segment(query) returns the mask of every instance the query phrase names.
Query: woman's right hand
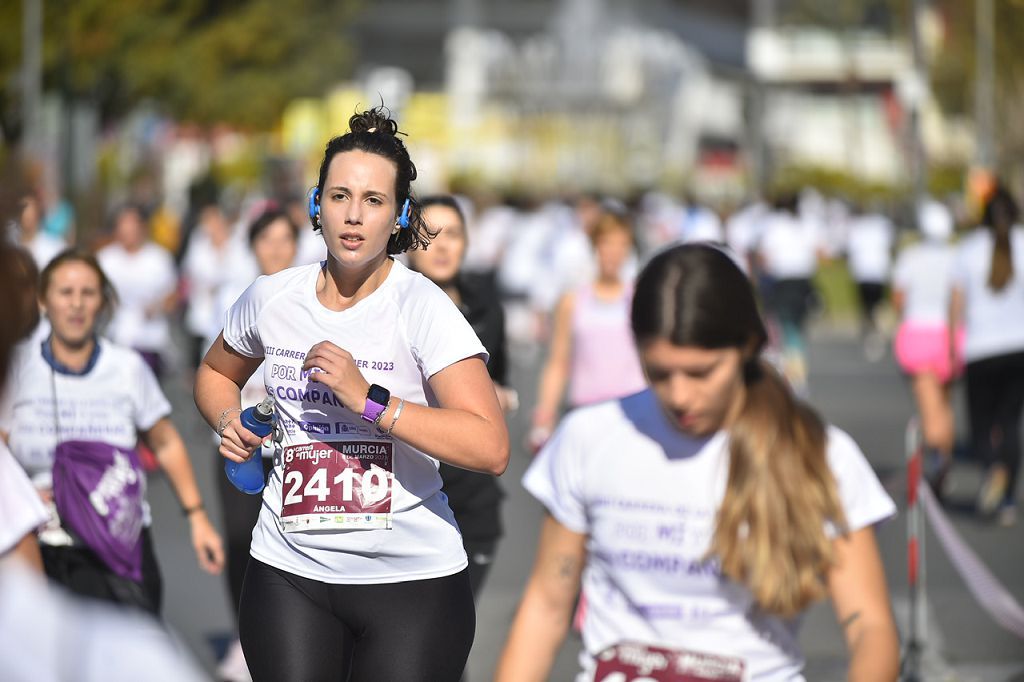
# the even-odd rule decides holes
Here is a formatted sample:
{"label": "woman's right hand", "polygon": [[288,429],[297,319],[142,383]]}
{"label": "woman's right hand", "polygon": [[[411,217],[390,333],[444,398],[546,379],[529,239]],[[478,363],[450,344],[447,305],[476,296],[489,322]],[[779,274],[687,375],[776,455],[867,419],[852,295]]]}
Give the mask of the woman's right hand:
{"label": "woman's right hand", "polygon": [[241,423],[239,414],[226,424],[221,434],[221,443],[218,452],[227,459],[237,463],[241,463],[247,461],[262,443],[263,439],[249,431]]}

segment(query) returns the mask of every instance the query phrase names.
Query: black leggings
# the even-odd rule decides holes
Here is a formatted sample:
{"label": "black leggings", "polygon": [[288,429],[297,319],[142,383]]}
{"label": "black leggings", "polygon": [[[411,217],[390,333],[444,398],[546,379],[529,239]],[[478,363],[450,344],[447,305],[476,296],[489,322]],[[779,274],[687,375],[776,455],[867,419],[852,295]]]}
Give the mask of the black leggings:
{"label": "black leggings", "polygon": [[970,422],[972,453],[985,465],[1001,464],[1006,467],[1009,477],[1004,503],[1013,503],[1021,459],[1021,447],[1020,436],[1022,412],[1024,408],[1024,351],[969,362],[966,366],[966,379],[968,414]]}
{"label": "black leggings", "polygon": [[329,584],[293,575],[251,558],[246,573],[239,616],[240,638],[253,681],[340,682],[458,682],[474,640],[475,612],[467,571],[441,578],[386,584],[352,585]]}

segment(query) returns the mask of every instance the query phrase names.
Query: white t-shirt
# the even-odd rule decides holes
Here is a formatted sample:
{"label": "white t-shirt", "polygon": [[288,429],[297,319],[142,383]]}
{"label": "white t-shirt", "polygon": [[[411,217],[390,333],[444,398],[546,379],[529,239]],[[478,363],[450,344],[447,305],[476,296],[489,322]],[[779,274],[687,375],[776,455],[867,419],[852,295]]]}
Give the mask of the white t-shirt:
{"label": "white t-shirt", "polygon": [[775,211],[764,218],[758,245],[758,252],[763,262],[763,267],[766,273],[776,279],[810,279],[817,270],[817,257],[818,235],[811,224],[785,212]]}
{"label": "white t-shirt", "polygon": [[[327,249],[322,234],[313,230],[308,224],[302,224],[299,231],[297,249],[294,264],[301,266],[320,262],[327,257]],[[255,271],[258,275],[258,266]]]}
{"label": "white t-shirt", "polygon": [[46,523],[50,516],[39,495],[4,443],[0,439],[0,558],[15,547],[23,537]]}
{"label": "white t-shirt", "polygon": [[50,235],[40,231],[25,247],[30,251],[36,263],[37,267],[40,271],[57,255],[66,248],[66,244],[62,241]]}
{"label": "white t-shirt", "polygon": [[[61,441],[80,440],[100,441],[128,449],[136,447],[139,431],[146,431],[171,412],[171,407],[150,369],[136,351],[99,339],[93,364],[82,375],[55,372],[43,355],[41,344],[19,348],[7,394],[0,412],[0,428],[9,433],[10,450],[38,489],[52,489],[52,470],[57,442],[54,399],[56,386]],[[148,526],[150,518],[148,506],[144,506],[144,523]],[[43,542],[49,542],[49,536],[42,536]],[[62,544],[55,537],[54,544]]]}
{"label": "white t-shirt", "polygon": [[982,228],[976,229],[958,244],[953,273],[954,285],[964,294],[965,356],[968,362],[1015,352],[1024,352],[1024,229],[1017,227],[1011,231],[1011,244],[1014,275],[1001,291],[993,292],[988,285],[994,240],[990,230]]}
{"label": "white t-shirt", "polygon": [[186,326],[192,335],[206,337],[211,335],[211,328],[219,322],[221,311],[215,310],[217,291],[235,272],[237,265],[233,240],[230,238],[218,248],[200,226],[191,236],[182,263],[182,275],[188,280],[188,302],[185,317]]}
{"label": "white t-shirt", "polygon": [[[614,643],[630,641],[743,658],[751,680],[801,680],[803,660],[797,641],[798,621],[762,615],[752,616],[753,597],[747,588],[722,577],[715,563],[703,561],[713,535],[715,517],[726,487],[729,458],[726,433],[720,432],[706,439],[693,439],[673,428],[665,418],[653,392],[647,390],[626,398],[571,412],[525,474],[524,485],[567,529],[587,535],[588,561],[582,578],[587,605],[584,621],[581,682],[592,678],[595,655]],[[837,428],[829,426],[827,456],[851,531],[879,522],[895,513],[895,507],[852,438]]]}
{"label": "white t-shirt", "polygon": [[[165,249],[154,243],[146,243],[138,252],[130,253],[117,243],[102,248],[96,255],[104,272],[113,284],[118,297],[118,302],[106,334],[118,344],[140,350],[161,353],[165,352],[171,341],[169,324],[162,308],[163,301],[176,290],[177,276],[172,256]],[[156,310],[152,315],[148,310]]]}
{"label": "white t-shirt", "polygon": [[692,205],[684,208],[681,214],[678,228],[678,240],[684,243],[710,241],[719,242],[724,240],[724,235],[721,220],[717,214],[711,210],[702,206]]}
{"label": "white t-shirt", "polygon": [[321,265],[299,266],[256,279],[225,316],[224,337],[229,345],[244,356],[265,358],[263,378],[269,393],[275,397],[285,447],[315,442],[373,441],[394,444],[394,470],[392,500],[393,526],[389,529],[375,529],[285,532],[281,524],[283,463],[276,456],[251,544],[251,555],[265,563],[310,579],[339,584],[385,583],[439,577],[456,573],[468,565],[459,532],[442,490],[437,461],[397,439],[385,437],[334,398],[330,390],[305,378],[300,370],[306,353],[317,342],[329,340],[353,354],[366,381],[386,387],[395,396],[420,405],[438,405],[427,381],[435,373],[463,359],[488,355],[467,321],[444,292],[426,278],[395,261],[385,281],[374,292],[347,310],[335,313],[318,302],[315,289]]}
{"label": "white t-shirt", "polygon": [[907,247],[898,254],[893,274],[893,287],[904,294],[903,321],[907,323],[946,326],[948,322],[950,293],[952,284],[952,271],[955,251],[953,246],[943,242],[925,241]]}
{"label": "white t-shirt", "polygon": [[894,237],[894,228],[890,220],[884,216],[875,214],[858,216],[850,221],[847,238],[847,249],[848,263],[851,275],[856,282],[873,283],[885,283],[888,279],[892,259],[891,254]]}
{"label": "white t-shirt", "polygon": [[78,682],[197,682],[209,680],[180,640],[163,624],[139,611],[126,610],[119,606],[76,596],[17,562],[0,563],[0,630],[4,635],[0,640],[0,678],[7,682],[35,682],[45,680],[74,680]]}

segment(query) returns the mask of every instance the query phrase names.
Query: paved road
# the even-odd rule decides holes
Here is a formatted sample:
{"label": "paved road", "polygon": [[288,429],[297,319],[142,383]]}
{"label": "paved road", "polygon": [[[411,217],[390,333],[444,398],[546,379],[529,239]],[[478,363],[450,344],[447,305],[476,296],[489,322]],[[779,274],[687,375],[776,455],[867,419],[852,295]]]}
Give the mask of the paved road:
{"label": "paved road", "polygon": [[[810,350],[811,400],[829,420],[849,431],[860,444],[889,491],[903,510],[903,429],[912,410],[908,391],[890,359],[872,365],[864,360],[857,342],[837,332],[821,331],[815,334]],[[1024,643],[1003,631],[978,606],[930,533],[927,544],[927,584],[930,612],[925,679],[988,682],[1024,681]],[[524,399],[521,411],[509,419],[514,448],[511,464],[503,479],[508,496],[504,512],[506,534],[478,609],[478,632],[466,674],[474,682],[489,680],[532,562],[541,509],[522,490],[518,482],[529,460],[520,446],[528,418],[539,359],[525,349],[514,349],[513,381]],[[185,524],[165,481],[157,477],[150,486],[157,548],[165,576],[165,616],[208,670],[214,670],[216,656],[233,629],[224,582],[199,572],[188,544]],[[966,503],[978,488],[978,470],[964,462],[953,472],[954,502],[950,515],[959,531],[1020,603],[1024,598],[1024,523],[1009,529],[994,527],[975,518]],[[843,680],[845,655],[841,635],[827,603],[807,613],[801,639],[808,658],[808,680]],[[175,407],[175,419],[191,450],[205,498],[213,505],[213,476],[221,475],[208,434],[191,403],[189,378],[183,374],[170,378],[165,386]],[[907,584],[905,566],[905,516],[901,515],[878,532],[895,609],[902,632],[907,630]],[[572,680],[579,642],[571,636],[563,647],[551,680]]]}

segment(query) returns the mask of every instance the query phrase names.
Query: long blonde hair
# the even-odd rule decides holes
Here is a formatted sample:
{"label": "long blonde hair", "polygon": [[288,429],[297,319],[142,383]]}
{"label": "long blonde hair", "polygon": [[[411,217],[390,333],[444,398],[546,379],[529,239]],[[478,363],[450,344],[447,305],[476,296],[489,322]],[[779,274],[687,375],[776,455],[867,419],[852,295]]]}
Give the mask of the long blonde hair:
{"label": "long blonde hair", "polygon": [[748,587],[762,611],[787,617],[795,615],[826,594],[826,577],[835,560],[828,525],[843,533],[847,529],[836,483],[826,460],[826,426],[812,408],[797,399],[781,377],[757,357],[767,338],[750,282],[729,256],[713,245],[689,244],[665,250],[650,261],[636,282],[631,322],[637,344],[661,338],[676,345],[709,348],[738,348],[752,357],[744,364],[745,402],[739,415],[729,427],[729,473],[725,495],[718,512],[709,555],[719,559],[724,575]]}

